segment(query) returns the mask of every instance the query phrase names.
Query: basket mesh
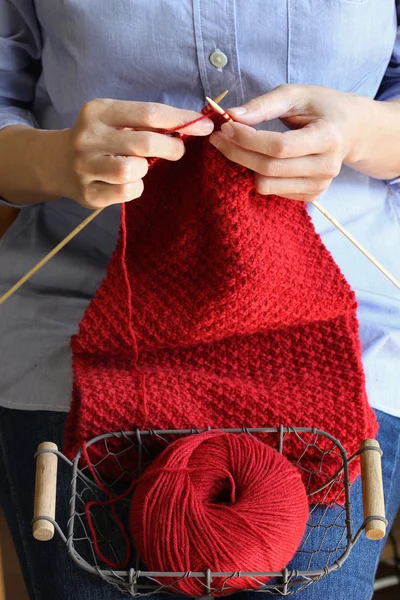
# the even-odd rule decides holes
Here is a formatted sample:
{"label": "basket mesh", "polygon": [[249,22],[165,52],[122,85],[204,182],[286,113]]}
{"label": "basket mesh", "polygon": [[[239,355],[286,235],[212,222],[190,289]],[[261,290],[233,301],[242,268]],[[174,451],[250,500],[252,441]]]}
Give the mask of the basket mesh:
{"label": "basket mesh", "polygon": [[[300,469],[310,500],[310,516],[304,537],[291,564],[280,573],[239,573],[258,581],[264,576],[272,576],[265,584],[260,581],[260,592],[281,595],[292,595],[341,566],[351,549],[352,539],[349,498],[348,465],[346,454],[338,441],[322,431],[281,427],[264,429],[224,430],[239,433],[244,433],[265,440],[268,435],[268,442],[285,456]],[[196,577],[204,586],[204,594],[221,594],[229,577],[239,577],[238,573],[221,574],[209,573],[168,573],[170,583],[166,586],[160,583],[159,579],[168,574],[148,572],[131,547],[130,569],[113,570],[101,562],[95,550],[85,513],[85,506],[90,500],[105,501],[109,499],[93,480],[92,472],[114,497],[124,493],[133,479],[137,478],[160,451],[179,437],[186,435],[195,435],[198,431],[173,432],[137,431],[109,434],[96,438],[87,444],[88,455],[103,456],[88,467],[79,452],[73,464],[72,493],[70,504],[71,511],[68,536],[68,550],[73,559],[86,570],[97,574],[113,585],[121,592],[134,597],[162,592],[179,593],[174,583],[185,577]],[[103,556],[115,563],[123,563],[126,551],[126,543],[109,506],[100,506],[91,507],[91,514],[99,548]],[[129,532],[128,522],[130,498],[126,497],[115,505],[118,517]],[[328,460],[330,474],[334,463],[336,474],[333,478],[324,468]],[[104,478],[104,472],[113,474],[112,480]],[[297,456],[293,456],[293,448],[299,449]]]}

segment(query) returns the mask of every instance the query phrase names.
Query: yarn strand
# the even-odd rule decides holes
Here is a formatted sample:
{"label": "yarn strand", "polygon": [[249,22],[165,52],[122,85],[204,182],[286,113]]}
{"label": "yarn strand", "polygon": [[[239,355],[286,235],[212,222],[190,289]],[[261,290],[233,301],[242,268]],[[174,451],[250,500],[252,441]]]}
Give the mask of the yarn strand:
{"label": "yarn strand", "polygon": [[[132,292],[130,284],[128,268],[126,262],[127,240],[126,211],[126,204],[121,204],[121,270],[123,275],[127,297],[127,301],[128,321],[127,326],[132,346],[133,356],[133,368],[141,378],[141,385],[140,385],[142,400],[142,408],[144,416],[144,423],[143,427],[145,428],[148,417],[148,404],[147,399],[146,376],[144,372],[138,367],[139,353],[137,339],[133,324],[132,299]],[[220,115],[215,110],[213,106],[207,105],[202,110],[202,116],[180,126],[161,132],[164,134],[178,133],[179,131],[207,118],[217,121],[220,119]],[[156,160],[151,163],[152,166]]]}
{"label": "yarn strand", "polygon": [[[133,480],[125,492],[118,496],[113,496],[100,479],[95,470],[89,457],[86,443],[82,448],[82,456],[85,461],[89,471],[93,479],[102,492],[110,498],[106,501],[94,500],[89,501],[85,506],[85,514],[95,552],[98,558],[108,566],[114,569],[124,569],[129,563],[131,555],[131,541],[128,533],[116,511],[116,504],[130,495],[137,484],[137,478]],[[91,508],[94,506],[100,506],[102,507],[111,506],[111,512],[116,524],[124,539],[126,549],[124,560],[119,563],[112,561],[103,555],[100,549],[96,531],[91,514]]]}
{"label": "yarn strand", "polygon": [[122,245],[121,254],[121,270],[123,275],[127,297],[128,323],[127,321],[128,332],[132,344],[133,356],[133,368],[141,378],[141,384],[142,406],[144,417],[144,423],[146,423],[148,418],[147,393],[146,386],[146,375],[138,366],[139,353],[137,339],[133,324],[132,292],[129,279],[129,275],[126,260],[127,239],[126,220],[126,208],[125,204],[121,204],[121,241]]}

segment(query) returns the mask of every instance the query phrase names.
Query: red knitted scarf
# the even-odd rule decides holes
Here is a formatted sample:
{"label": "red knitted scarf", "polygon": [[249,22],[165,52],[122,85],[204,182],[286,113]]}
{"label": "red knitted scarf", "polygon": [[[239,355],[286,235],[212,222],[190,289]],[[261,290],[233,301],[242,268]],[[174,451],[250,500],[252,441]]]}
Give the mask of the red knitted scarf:
{"label": "red knitted scarf", "polygon": [[[376,435],[376,420],[366,398],[354,294],[314,229],[304,203],[259,195],[254,188],[252,173],[225,159],[206,139],[187,140],[185,156],[179,162],[155,161],[146,179],[144,196],[122,207],[120,237],[106,276],[84,316],[78,335],[72,338],[74,383],[73,402],[67,425],[65,444],[68,455],[73,456],[84,441],[104,432],[142,428],[176,429],[198,427],[314,426],[329,432],[339,439],[350,454],[357,450],[361,440]],[[333,474],[336,468],[334,461],[324,469]],[[355,477],[359,466],[352,465],[351,476]],[[293,455],[302,450],[293,443]]]}

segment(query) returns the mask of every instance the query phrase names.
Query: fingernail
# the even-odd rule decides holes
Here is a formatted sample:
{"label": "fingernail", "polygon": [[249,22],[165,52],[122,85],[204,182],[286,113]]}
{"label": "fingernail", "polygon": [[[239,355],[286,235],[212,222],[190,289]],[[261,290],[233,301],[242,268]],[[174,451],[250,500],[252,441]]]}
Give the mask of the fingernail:
{"label": "fingernail", "polygon": [[247,112],[245,107],[234,107],[236,108],[229,109],[229,113],[230,112],[234,115],[242,115]]}
{"label": "fingernail", "polygon": [[199,121],[199,124],[201,128],[204,132],[208,134],[212,132],[214,128],[214,124],[213,121],[209,120]]}
{"label": "fingernail", "polygon": [[227,123],[226,123],[221,126],[221,130],[227,137],[232,138],[234,137],[235,133],[235,131],[231,124]]}

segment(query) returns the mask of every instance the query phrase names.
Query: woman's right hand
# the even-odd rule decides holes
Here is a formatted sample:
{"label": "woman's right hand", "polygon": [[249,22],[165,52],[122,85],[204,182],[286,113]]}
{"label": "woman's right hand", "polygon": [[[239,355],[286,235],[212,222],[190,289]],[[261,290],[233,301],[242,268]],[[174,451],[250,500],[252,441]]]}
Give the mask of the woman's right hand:
{"label": "woman's right hand", "polygon": [[[54,132],[52,138],[57,147],[50,148],[47,162],[51,176],[49,186],[46,191],[49,196],[65,196],[73,199],[84,207],[95,209],[114,204],[127,202],[139,197],[143,191],[143,179],[148,169],[147,157],[158,157],[173,161],[179,160],[183,156],[185,149],[182,139],[162,134],[161,131],[176,128],[201,116],[196,112],[174,108],[163,104],[102,99],[95,99],[84,105],[74,125],[71,129]],[[213,129],[213,122],[209,119],[205,119],[183,130],[185,134],[202,136],[210,134]]]}

